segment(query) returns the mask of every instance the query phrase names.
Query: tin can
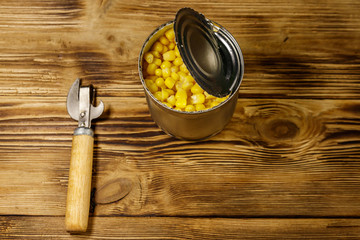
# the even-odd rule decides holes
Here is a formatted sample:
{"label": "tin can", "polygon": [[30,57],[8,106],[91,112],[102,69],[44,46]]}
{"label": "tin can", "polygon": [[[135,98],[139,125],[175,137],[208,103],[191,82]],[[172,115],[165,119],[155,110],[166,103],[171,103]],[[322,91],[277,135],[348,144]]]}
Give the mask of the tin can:
{"label": "tin can", "polygon": [[[140,52],[138,64],[140,79],[144,88],[146,98],[150,113],[156,124],[166,133],[179,139],[193,141],[206,139],[222,131],[233,115],[236,105],[238,97],[238,93],[244,72],[244,62],[242,53],[240,48],[234,37],[223,27],[191,9],[180,9],[175,20],[165,23],[154,30],[146,40]],[[174,28],[176,37],[176,45],[184,52],[180,55],[197,83],[205,90],[211,94],[218,96],[228,95],[229,97],[218,105],[212,108],[206,110],[190,112],[175,110],[158,101],[146,86],[143,74],[143,57],[144,53],[148,52],[154,42],[170,28]],[[196,41],[188,40],[190,38],[195,39],[202,45],[196,47]],[[202,46],[207,46],[202,52],[197,49]],[[221,66],[216,70],[217,66],[214,67],[214,63]],[[193,37],[189,36],[193,31]],[[211,37],[206,35],[211,33]]]}

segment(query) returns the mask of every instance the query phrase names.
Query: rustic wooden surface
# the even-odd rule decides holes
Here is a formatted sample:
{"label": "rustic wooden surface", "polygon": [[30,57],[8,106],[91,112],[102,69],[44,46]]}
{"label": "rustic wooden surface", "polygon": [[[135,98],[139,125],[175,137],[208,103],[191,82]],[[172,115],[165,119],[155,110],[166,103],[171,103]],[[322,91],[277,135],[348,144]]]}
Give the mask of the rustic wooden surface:
{"label": "rustic wooden surface", "polygon": [[[355,0],[293,1],[230,0],[212,1],[77,1],[23,0],[25,1],[0,1],[0,239],[291,239],[360,239],[360,2]],[[137,71],[137,58],[143,42],[155,27],[173,19],[177,10],[185,6],[192,7],[227,28],[240,44],[245,58],[245,73],[236,110],[232,120],[220,134],[206,141],[193,143],[177,140],[164,134],[151,119]],[[95,143],[91,212],[88,232],[81,235],[70,235],[65,231],[64,218],[72,134],[77,124],[68,115],[66,109],[66,94],[76,77],[81,77],[85,84],[92,83],[97,89],[97,95],[106,105],[105,114],[94,123],[96,136]]]}

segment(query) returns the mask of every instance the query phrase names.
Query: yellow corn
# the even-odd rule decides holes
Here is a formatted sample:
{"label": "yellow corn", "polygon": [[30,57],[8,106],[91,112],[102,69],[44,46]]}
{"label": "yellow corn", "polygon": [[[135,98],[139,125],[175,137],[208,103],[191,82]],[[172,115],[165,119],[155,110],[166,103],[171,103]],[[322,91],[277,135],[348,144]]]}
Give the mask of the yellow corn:
{"label": "yellow corn", "polygon": [[168,76],[165,80],[165,85],[170,89],[172,89],[175,84],[175,80],[173,78],[169,77]]}
{"label": "yellow corn", "polygon": [[164,85],[164,79],[162,78],[157,78],[155,81],[156,85],[159,87],[163,87]]}
{"label": "yellow corn", "polygon": [[170,68],[171,68],[172,64],[168,61],[163,61],[161,65],[160,64],[161,69]]}
{"label": "yellow corn", "polygon": [[179,67],[177,66],[173,66],[169,69],[171,69],[171,72],[175,72],[175,73],[179,72]]}
{"label": "yellow corn", "polygon": [[173,95],[172,95],[167,98],[167,102],[172,106],[174,106],[176,102],[175,96]]}
{"label": "yellow corn", "polygon": [[175,47],[175,53],[177,57],[181,57],[180,54],[179,50],[178,49],[176,45]]}
{"label": "yellow corn", "polygon": [[164,53],[163,54],[163,59],[166,61],[174,61],[176,57],[175,55],[175,51],[171,50],[168,51]]}
{"label": "yellow corn", "polygon": [[158,68],[155,70],[155,75],[159,77],[163,76],[162,75],[162,70]]}
{"label": "yellow corn", "polygon": [[186,101],[187,97],[187,94],[185,90],[181,89],[180,89],[176,92],[175,97],[177,99],[185,99]]}
{"label": "yellow corn", "polygon": [[173,50],[175,47],[176,46],[174,42],[170,42],[168,46],[170,50]]}
{"label": "yellow corn", "polygon": [[183,62],[181,58],[182,57],[177,57],[173,60],[173,64],[177,66],[179,66],[183,64]]}
{"label": "yellow corn", "polygon": [[185,64],[184,63],[180,65],[180,70],[185,73],[189,73],[189,72]]}
{"label": "yellow corn", "polygon": [[180,81],[184,81],[185,79],[188,75],[185,73],[181,71],[177,72],[178,76],[179,74],[180,80]]}
{"label": "yellow corn", "polygon": [[171,104],[167,102],[163,102],[167,107],[172,108],[173,104],[172,106]]}
{"label": "yellow corn", "polygon": [[170,42],[165,36],[161,36],[159,39],[160,42],[164,45],[168,45]]}
{"label": "yellow corn", "polygon": [[165,34],[166,38],[170,41],[173,41],[175,37],[175,34],[173,29],[170,29],[166,31]]}
{"label": "yellow corn", "polygon": [[157,58],[154,58],[153,61],[154,64],[158,66],[161,66],[162,62],[161,59]]}
{"label": "yellow corn", "polygon": [[201,93],[205,92],[204,91],[197,83],[195,84],[194,85],[191,89],[191,92],[194,94]]}
{"label": "yellow corn", "polygon": [[205,102],[205,97],[202,93],[198,93],[191,96],[191,102],[194,104],[201,104]]}
{"label": "yellow corn", "polygon": [[176,93],[171,89],[165,88],[163,89],[169,93],[169,95],[173,95]]}
{"label": "yellow corn", "polygon": [[143,59],[143,73],[145,80],[145,84],[154,97],[170,108],[181,111],[191,112],[205,110],[216,106],[229,97],[218,98],[209,94],[201,88],[190,74],[180,55],[179,49],[177,47],[175,41],[175,35],[173,29],[170,29],[153,44],[150,51],[144,54]]}
{"label": "yellow corn", "polygon": [[159,52],[159,53],[163,51],[163,44],[162,46],[161,42],[155,42],[153,46],[152,45],[152,50],[155,51]]}
{"label": "yellow corn", "polygon": [[177,99],[176,101],[176,105],[175,103],[176,107],[177,107],[181,109],[184,109],[186,107],[187,103],[187,99]]}
{"label": "yellow corn", "polygon": [[153,62],[154,58],[154,55],[152,53],[148,52],[149,53],[145,53],[144,56],[145,61],[149,63],[149,64]]}
{"label": "yellow corn", "polygon": [[207,100],[208,99],[215,99],[216,97],[212,95],[211,95],[205,91],[204,90],[204,94]]}
{"label": "yellow corn", "polygon": [[163,49],[161,53],[163,54],[168,51],[168,47],[167,46],[163,46]]}
{"label": "yellow corn", "polygon": [[193,77],[188,78],[190,77],[189,76],[185,77],[185,78],[182,83],[182,88],[187,91],[191,89],[193,86],[194,85],[192,80],[190,79]]}
{"label": "yellow corn", "polygon": [[175,81],[177,81],[181,78],[179,76],[176,72],[173,72],[172,71],[171,76]]}
{"label": "yellow corn", "polygon": [[170,68],[166,68],[162,69],[162,74],[163,78],[166,78],[171,76],[171,72]]}
{"label": "yellow corn", "polygon": [[151,51],[150,53],[156,58],[161,58],[161,54],[157,51]]}
{"label": "yellow corn", "polygon": [[161,100],[164,101],[169,97],[169,93],[164,89],[162,89],[161,94]]}
{"label": "yellow corn", "polygon": [[156,91],[154,94],[155,98],[159,100],[160,102],[162,100],[161,95],[162,97],[162,93],[160,91]]}
{"label": "yellow corn", "polygon": [[197,104],[195,105],[196,111],[206,110],[205,109],[207,108],[202,104]]}
{"label": "yellow corn", "polygon": [[185,111],[190,112],[192,112],[196,110],[194,105],[188,105],[185,107]]}
{"label": "yellow corn", "polygon": [[149,75],[155,75],[155,71],[157,68],[157,67],[154,63],[150,63],[147,68],[146,71]]}

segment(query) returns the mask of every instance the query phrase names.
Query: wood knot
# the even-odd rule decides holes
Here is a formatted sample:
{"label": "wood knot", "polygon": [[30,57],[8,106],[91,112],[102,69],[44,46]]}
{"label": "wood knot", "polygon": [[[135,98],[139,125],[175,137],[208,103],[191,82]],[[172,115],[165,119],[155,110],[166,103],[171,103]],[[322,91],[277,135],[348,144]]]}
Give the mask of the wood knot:
{"label": "wood knot", "polygon": [[128,195],[132,188],[132,182],[130,179],[126,178],[118,178],[110,181],[106,183],[98,189],[96,190],[95,197],[95,202],[99,204],[106,204],[118,201],[125,197],[127,195]]}
{"label": "wood knot", "polygon": [[298,126],[294,123],[288,120],[284,119],[273,119],[267,124],[264,130],[266,135],[271,138],[284,140],[287,139],[291,139],[297,136],[299,130]]}

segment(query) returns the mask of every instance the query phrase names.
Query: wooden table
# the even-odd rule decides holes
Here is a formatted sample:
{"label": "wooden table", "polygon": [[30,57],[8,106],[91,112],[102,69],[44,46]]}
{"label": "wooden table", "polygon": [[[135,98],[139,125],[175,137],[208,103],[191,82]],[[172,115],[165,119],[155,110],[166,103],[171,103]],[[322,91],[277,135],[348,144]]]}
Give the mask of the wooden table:
{"label": "wooden table", "polygon": [[[228,0],[210,1],[76,1],[25,0],[21,1],[1,1],[0,8],[0,239],[259,239],[360,239],[360,2],[355,0],[293,1]],[[157,127],[150,116],[137,69],[138,54],[145,39],[158,26],[173,19],[177,10],[185,6],[191,7],[227,28],[235,37],[242,49],[245,60],[245,72],[235,113],[231,121],[221,133],[205,141],[197,142],[180,141],[165,134]],[[64,219],[72,135],[77,123],[68,116],[66,109],[66,97],[71,84],[78,77],[82,78],[84,84],[93,84],[97,91],[97,95],[106,105],[105,114],[94,123],[96,137],[95,141],[92,198],[88,233],[70,236],[65,230]]]}

